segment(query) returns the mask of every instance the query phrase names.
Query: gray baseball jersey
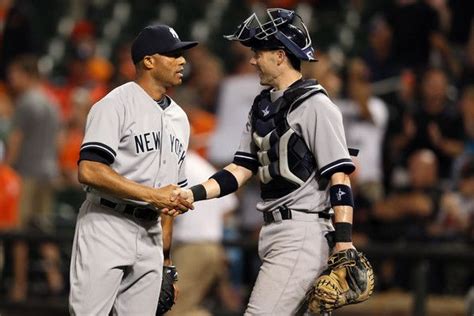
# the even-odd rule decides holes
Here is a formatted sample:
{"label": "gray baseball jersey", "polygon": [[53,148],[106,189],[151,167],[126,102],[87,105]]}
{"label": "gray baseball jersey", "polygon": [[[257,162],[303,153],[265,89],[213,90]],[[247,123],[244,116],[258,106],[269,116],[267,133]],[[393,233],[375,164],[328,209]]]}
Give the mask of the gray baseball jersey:
{"label": "gray baseball jersey", "polygon": [[[316,164],[316,171],[297,189],[279,198],[262,200],[257,206],[258,210],[267,213],[271,211],[274,221],[263,226],[260,232],[258,251],[262,263],[246,310],[245,315],[295,315],[302,305],[306,293],[314,280],[325,268],[330,250],[329,244],[325,237],[333,228],[331,221],[327,216],[323,217],[318,213],[330,207],[328,186],[320,184],[322,178],[329,178],[334,171],[351,170],[353,166],[346,143],[342,121],[342,116],[339,110],[324,93],[318,93],[305,100],[286,117],[288,124],[303,140],[314,157]],[[252,134],[252,111],[248,123],[243,133],[240,146],[234,158],[234,163],[255,169],[262,153],[257,150],[259,144],[255,143],[256,136]],[[282,205],[291,210],[291,220],[283,220],[273,215]],[[283,95],[284,90],[270,93],[271,102],[274,102]],[[319,84],[308,88],[323,89]],[[284,164],[280,158],[279,165],[284,169]],[[270,110],[263,107],[263,111]]]}
{"label": "gray baseball jersey", "polygon": [[[318,177],[323,177],[344,166],[354,166],[348,151],[345,137],[341,113],[338,107],[322,92],[309,98],[288,115],[287,119],[291,128],[304,139],[306,144],[313,154],[318,168]],[[291,209],[317,212],[326,209],[330,206],[327,192],[328,188],[320,188],[315,172],[300,188],[281,198],[263,201],[256,206],[259,211],[271,211],[279,206],[284,205]],[[234,162],[242,159],[251,160],[258,164],[257,149],[252,138],[251,121],[250,117],[242,136],[240,146],[236,154]],[[283,95],[284,91],[271,91],[271,98],[273,102]]]}
{"label": "gray baseball jersey", "polygon": [[187,183],[184,171],[184,164],[190,131],[189,122],[185,113],[175,102],[169,99],[170,105],[163,110],[137,83],[129,82],[117,88],[93,106],[88,117],[85,136],[81,148],[81,152],[101,152],[111,168],[121,175],[140,184],[152,187],[159,187],[169,184],[178,184],[184,187]]}
{"label": "gray baseball jersey", "polygon": [[[114,314],[127,315],[154,315],[160,290],[163,259],[161,226],[159,221],[142,221],[123,214],[101,203],[103,199],[122,205],[134,202],[144,204],[139,201],[123,201],[88,187],[87,199],[82,206],[77,221],[72,254],[70,280],[71,285],[70,300],[70,312],[76,315],[106,315],[112,310]],[[115,89],[93,106],[88,116],[85,135],[81,149],[81,160],[90,160],[105,163],[122,176],[141,184],[152,187],[160,187],[170,184],[186,185],[184,166],[190,130],[188,119],[183,110],[173,101],[167,97],[167,101],[160,105],[154,100],[136,83],[130,82]]]}

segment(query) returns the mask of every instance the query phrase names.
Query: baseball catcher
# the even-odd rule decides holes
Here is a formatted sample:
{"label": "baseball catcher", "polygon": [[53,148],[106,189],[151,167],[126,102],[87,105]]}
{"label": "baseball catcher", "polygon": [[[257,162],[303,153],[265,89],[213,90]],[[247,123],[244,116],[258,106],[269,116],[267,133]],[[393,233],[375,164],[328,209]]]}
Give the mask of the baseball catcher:
{"label": "baseball catcher", "polygon": [[163,276],[160,295],[158,303],[158,306],[156,314],[158,316],[163,315],[171,309],[175,302],[175,293],[174,284],[178,279],[178,274],[175,266],[163,266]]}
{"label": "baseball catcher", "polygon": [[313,313],[317,314],[331,311],[345,305],[360,303],[368,299],[373,292],[374,286],[374,276],[372,267],[364,254],[354,249],[348,249],[334,254],[328,259],[328,267],[315,281],[313,286],[307,294],[308,309]]}

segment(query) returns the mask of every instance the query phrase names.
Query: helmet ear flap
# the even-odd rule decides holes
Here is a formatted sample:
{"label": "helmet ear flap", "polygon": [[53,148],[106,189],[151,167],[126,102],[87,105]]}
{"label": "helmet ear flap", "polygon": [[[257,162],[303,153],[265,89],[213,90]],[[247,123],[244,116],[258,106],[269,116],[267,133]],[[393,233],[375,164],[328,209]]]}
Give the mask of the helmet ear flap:
{"label": "helmet ear flap", "polygon": [[[292,25],[288,25],[286,32],[283,30],[278,32],[274,35],[283,45],[287,50],[301,60],[310,61],[316,61],[314,54],[314,50],[312,46],[307,44],[307,38],[301,30],[296,27]],[[310,39],[308,43],[311,43]]]}

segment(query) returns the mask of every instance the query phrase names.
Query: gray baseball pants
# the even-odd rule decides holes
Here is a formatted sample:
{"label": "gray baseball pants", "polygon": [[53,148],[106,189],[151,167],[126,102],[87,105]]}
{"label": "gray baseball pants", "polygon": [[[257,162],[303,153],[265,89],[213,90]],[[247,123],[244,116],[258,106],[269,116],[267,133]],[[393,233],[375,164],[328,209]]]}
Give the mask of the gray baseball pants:
{"label": "gray baseball pants", "polygon": [[71,287],[69,301],[71,315],[91,316],[96,315],[125,315],[155,315],[161,286],[163,258],[162,245],[162,229],[159,221],[145,224],[117,212],[95,204],[90,201],[86,200],[82,206],[78,217],[73,245],[70,269],[70,281]]}
{"label": "gray baseball pants", "polygon": [[256,282],[253,289],[245,315],[261,315],[284,316],[294,315],[316,277],[320,275],[327,264],[330,249],[325,235],[334,229],[330,220],[321,218],[316,214],[310,214],[292,211],[293,218],[264,225],[261,230],[258,249],[260,258],[262,262]]}

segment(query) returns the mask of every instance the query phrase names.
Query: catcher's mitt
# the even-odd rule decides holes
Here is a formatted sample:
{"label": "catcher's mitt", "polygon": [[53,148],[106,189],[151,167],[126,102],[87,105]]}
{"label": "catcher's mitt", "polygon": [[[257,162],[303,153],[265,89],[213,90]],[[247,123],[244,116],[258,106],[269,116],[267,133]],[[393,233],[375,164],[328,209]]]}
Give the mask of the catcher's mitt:
{"label": "catcher's mitt", "polygon": [[307,297],[309,310],[313,313],[317,313],[328,312],[345,305],[359,303],[368,299],[373,292],[374,288],[374,276],[372,267],[364,254],[353,249],[349,249],[333,254],[328,260],[328,267],[316,280]]}
{"label": "catcher's mitt", "polygon": [[178,279],[178,274],[175,266],[163,266],[163,273],[161,289],[156,315],[164,315],[167,311],[171,310],[172,306],[174,305],[175,297],[174,288],[174,284]]}

